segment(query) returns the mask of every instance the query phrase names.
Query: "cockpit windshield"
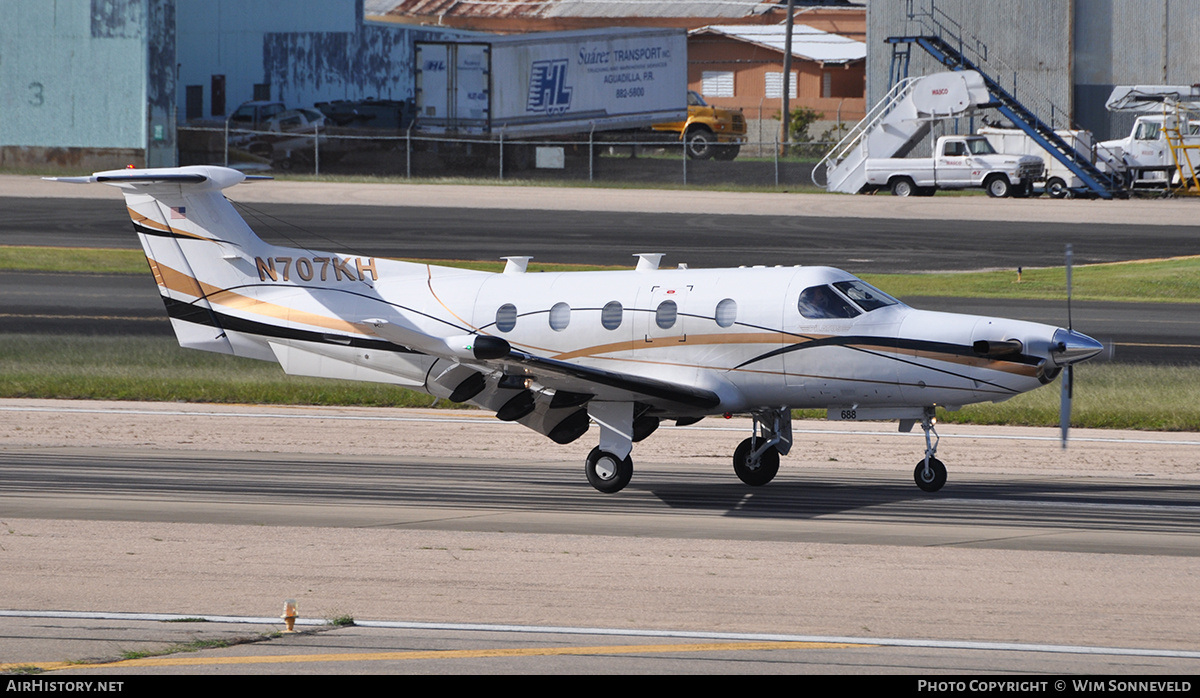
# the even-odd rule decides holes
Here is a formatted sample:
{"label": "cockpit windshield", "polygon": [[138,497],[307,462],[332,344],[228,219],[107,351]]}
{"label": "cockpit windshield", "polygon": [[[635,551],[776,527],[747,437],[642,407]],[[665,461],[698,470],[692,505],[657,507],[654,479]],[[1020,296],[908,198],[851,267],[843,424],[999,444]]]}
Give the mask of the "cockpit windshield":
{"label": "cockpit windshield", "polygon": [[860,314],[859,310],[840,296],[828,286],[822,285],[808,288],[801,292],[798,303],[798,309],[802,316],[808,319],[819,319],[852,318]]}
{"label": "cockpit windshield", "polygon": [[894,305],[900,303],[896,299],[866,283],[860,280],[856,279],[852,281],[837,282],[833,285],[853,302],[867,312],[890,305]]}

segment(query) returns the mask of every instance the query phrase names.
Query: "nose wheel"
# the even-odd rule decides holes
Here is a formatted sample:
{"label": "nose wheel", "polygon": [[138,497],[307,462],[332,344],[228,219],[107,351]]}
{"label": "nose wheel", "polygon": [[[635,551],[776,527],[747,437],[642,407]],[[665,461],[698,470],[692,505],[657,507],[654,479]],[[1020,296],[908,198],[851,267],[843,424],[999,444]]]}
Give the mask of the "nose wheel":
{"label": "nose wheel", "polygon": [[780,461],[779,451],[772,445],[768,445],[766,439],[750,437],[742,441],[735,451],[733,458],[734,471],[741,481],[750,486],[761,486],[770,482],[778,473]]}
{"label": "nose wheel", "polygon": [[925,456],[917,465],[914,471],[914,479],[918,487],[925,492],[937,492],[945,485],[947,478],[947,470],[944,464],[935,457],[938,443],[940,439],[937,435],[935,427],[935,409],[927,406],[922,417],[921,425],[925,434],[926,444]]}
{"label": "nose wheel", "polygon": [[919,461],[914,471],[914,479],[918,487],[925,492],[936,492],[943,487],[947,479],[947,471],[944,465],[940,460],[930,457]]}

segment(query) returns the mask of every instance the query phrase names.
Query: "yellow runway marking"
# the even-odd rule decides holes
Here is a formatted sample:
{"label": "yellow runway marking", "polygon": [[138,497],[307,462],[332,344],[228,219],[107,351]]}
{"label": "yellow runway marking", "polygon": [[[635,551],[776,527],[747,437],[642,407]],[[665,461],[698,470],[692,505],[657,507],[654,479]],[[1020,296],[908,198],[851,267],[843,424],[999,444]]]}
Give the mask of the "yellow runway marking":
{"label": "yellow runway marking", "polygon": [[188,666],[198,666],[338,662],[393,661],[432,659],[458,659],[514,657],[609,655],[616,654],[751,651],[827,649],[869,647],[874,645],[861,644],[809,642],[733,642],[727,643],[666,644],[658,645],[624,645],[517,649],[443,650],[360,653],[315,654],[232,657],[204,657],[175,655],[119,661],[101,664],[80,664],[60,662],[42,663],[0,664],[0,672],[22,667],[35,667],[44,671],[76,669]]}

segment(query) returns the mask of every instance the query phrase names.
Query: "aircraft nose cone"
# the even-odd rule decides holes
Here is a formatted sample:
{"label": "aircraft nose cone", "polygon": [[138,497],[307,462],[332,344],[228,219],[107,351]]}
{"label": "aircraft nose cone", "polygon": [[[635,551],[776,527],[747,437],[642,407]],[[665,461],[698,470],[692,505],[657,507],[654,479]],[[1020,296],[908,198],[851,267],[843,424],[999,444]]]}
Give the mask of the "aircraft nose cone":
{"label": "aircraft nose cone", "polygon": [[1057,366],[1063,366],[1086,360],[1100,353],[1103,349],[1103,345],[1095,339],[1081,333],[1065,329],[1058,329],[1054,333],[1050,349],[1051,359]]}

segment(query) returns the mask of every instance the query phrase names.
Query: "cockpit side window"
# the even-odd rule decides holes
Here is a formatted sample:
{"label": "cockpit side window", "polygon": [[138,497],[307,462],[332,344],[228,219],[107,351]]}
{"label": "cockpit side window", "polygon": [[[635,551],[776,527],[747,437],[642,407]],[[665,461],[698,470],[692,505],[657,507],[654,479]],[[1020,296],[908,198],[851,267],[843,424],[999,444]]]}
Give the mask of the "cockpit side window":
{"label": "cockpit side window", "polygon": [[836,282],[834,286],[853,302],[867,312],[890,305],[894,305],[900,303],[896,299],[860,280]]}
{"label": "cockpit side window", "polygon": [[842,298],[828,286],[822,285],[809,288],[800,293],[798,304],[798,309],[802,316],[809,319],[852,318],[859,315],[860,311]]}

